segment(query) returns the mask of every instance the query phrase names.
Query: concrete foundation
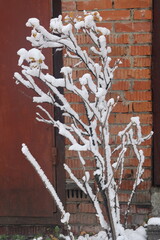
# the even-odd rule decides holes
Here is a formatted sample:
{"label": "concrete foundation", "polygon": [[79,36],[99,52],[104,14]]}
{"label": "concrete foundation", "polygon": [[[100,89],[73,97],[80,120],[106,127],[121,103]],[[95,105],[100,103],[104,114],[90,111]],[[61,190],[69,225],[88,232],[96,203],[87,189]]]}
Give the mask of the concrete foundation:
{"label": "concrete foundation", "polygon": [[147,232],[148,238],[146,239],[151,240],[160,240],[160,226],[158,225],[149,225],[147,229]]}
{"label": "concrete foundation", "polygon": [[152,212],[152,217],[160,217],[160,188],[158,187],[153,187],[151,190],[151,196]]}
{"label": "concrete foundation", "polygon": [[[151,200],[152,210],[151,217],[160,217],[160,188],[158,187],[153,187],[151,190]],[[148,225],[147,230],[148,240],[160,240],[160,225]]]}

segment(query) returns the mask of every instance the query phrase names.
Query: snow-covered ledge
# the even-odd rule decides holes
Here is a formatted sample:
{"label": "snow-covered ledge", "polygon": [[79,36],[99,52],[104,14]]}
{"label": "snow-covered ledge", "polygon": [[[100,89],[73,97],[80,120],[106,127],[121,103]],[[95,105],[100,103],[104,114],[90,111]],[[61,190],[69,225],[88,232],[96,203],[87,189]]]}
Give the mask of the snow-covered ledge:
{"label": "snow-covered ledge", "polygon": [[160,217],[153,217],[148,220],[148,225],[147,230],[148,240],[159,240],[160,238]]}

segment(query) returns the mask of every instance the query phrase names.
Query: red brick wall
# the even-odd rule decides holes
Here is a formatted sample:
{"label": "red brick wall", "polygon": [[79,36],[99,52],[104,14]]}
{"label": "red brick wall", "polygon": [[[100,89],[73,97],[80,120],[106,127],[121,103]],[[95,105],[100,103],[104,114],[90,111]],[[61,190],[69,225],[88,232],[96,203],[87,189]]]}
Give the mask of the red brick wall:
{"label": "red brick wall", "polygon": [[[111,126],[112,140],[116,142],[117,141],[117,132],[123,129],[125,124],[129,122],[131,116],[135,116],[139,115],[143,126],[142,130],[143,134],[149,133],[152,127],[152,114],[151,91],[151,41],[152,37],[151,33],[152,25],[152,1],[150,0],[92,0],[80,1],[62,0],[62,11],[64,15],[74,12],[75,14],[80,13],[84,10],[98,10],[103,18],[103,20],[99,25],[107,27],[111,30],[111,34],[108,38],[108,42],[112,49],[112,55],[113,59],[121,58],[123,63],[115,73],[111,94],[113,96],[120,95],[120,101],[114,110],[111,117]],[[131,225],[136,225],[141,224],[146,221],[150,212],[150,196],[149,192],[151,185],[151,139],[142,146],[146,157],[145,165],[144,182],[138,187],[138,191],[134,199],[134,203],[131,208],[130,221]],[[86,199],[77,192],[72,190],[68,190],[68,197],[67,204],[68,208],[73,215],[71,220],[73,225],[75,225],[75,231],[82,230],[93,232],[97,230],[96,220],[93,209],[89,203],[88,199]],[[131,151],[129,152],[126,161],[126,176],[128,179],[123,183],[120,198],[122,203],[121,207],[122,217],[126,206],[125,202],[128,196],[129,191],[132,184],[132,174],[134,174],[136,160]],[[72,152],[66,151],[66,161],[73,169],[76,174],[80,176],[81,172],[78,168],[77,156]],[[86,42],[84,42],[89,40],[86,37],[81,35],[78,40],[82,46],[87,47]],[[84,71],[83,66],[75,71],[75,75],[80,76]],[[81,108],[81,104],[77,104],[76,99],[74,99],[70,96],[77,110]],[[67,58],[63,61],[65,65],[73,65]],[[89,227],[87,226],[92,224],[93,228]],[[86,159],[90,157],[91,156],[86,155]],[[78,212],[76,216],[74,214]]]}

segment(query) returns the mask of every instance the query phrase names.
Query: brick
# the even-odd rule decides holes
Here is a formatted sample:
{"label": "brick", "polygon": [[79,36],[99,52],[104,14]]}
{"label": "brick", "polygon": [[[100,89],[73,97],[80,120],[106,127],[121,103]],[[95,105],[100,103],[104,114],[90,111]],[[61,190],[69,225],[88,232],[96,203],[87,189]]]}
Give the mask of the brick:
{"label": "brick", "polygon": [[124,68],[129,67],[127,68],[131,67],[131,59],[126,59],[128,58],[121,57],[120,60],[121,60],[121,64],[118,65],[119,68]]}
{"label": "brick", "polygon": [[92,42],[88,35],[82,34],[78,34],[76,35],[77,41],[77,43],[81,45],[86,44],[88,44]]}
{"label": "brick", "polygon": [[67,57],[65,58],[64,59],[64,65],[66,66],[73,67],[77,62],[78,64],[78,60],[76,59],[74,59]]}
{"label": "brick", "polygon": [[113,29],[113,23],[111,22],[99,22],[101,23],[97,23],[97,26],[101,27],[105,27],[111,31],[112,33]]}
{"label": "brick", "polygon": [[65,93],[65,96],[69,103],[73,103],[82,102],[82,101],[81,97],[80,97],[75,94],[68,92],[70,93]]}
{"label": "brick", "polygon": [[[125,158],[125,167],[130,167],[135,166],[135,163],[136,165],[138,161],[137,158],[133,158],[129,157],[130,158]],[[151,165],[151,160],[149,157],[148,159],[146,158],[143,166],[146,167],[150,167]]]}
{"label": "brick", "polygon": [[[120,60],[121,60],[121,64],[118,65],[118,68],[124,68],[132,66],[131,65],[131,59],[125,58],[126,57],[121,57]],[[110,63],[110,67],[113,67],[114,66],[116,61],[117,61],[117,57],[112,57],[112,59]]]}
{"label": "brick", "polygon": [[[122,202],[127,202],[129,198],[129,193],[119,193],[119,201]],[[123,210],[123,206],[121,204],[121,210]]]}
{"label": "brick", "polygon": [[[82,165],[79,159],[73,158],[75,159],[66,159],[66,164],[72,168],[76,168],[75,169],[83,167],[82,166]],[[87,167],[91,169],[94,168],[95,168],[95,160],[93,159],[85,159],[86,165]]]}
{"label": "brick", "polygon": [[76,9],[76,2],[75,1],[71,1],[67,2],[62,1],[62,9],[63,13],[65,11],[75,11]]}
{"label": "brick", "polygon": [[[127,157],[131,157],[132,156],[133,158],[132,154],[133,156],[133,151],[130,150],[132,149],[127,148],[127,151],[125,153],[125,159]],[[119,156],[119,153],[117,152],[116,151],[113,155],[113,160],[115,157],[116,161]],[[121,130],[125,130],[123,129],[127,126],[125,125],[121,128]],[[120,140],[118,144],[121,144],[121,140],[120,137],[118,137]],[[119,133],[118,130],[116,135]],[[115,128],[117,127],[116,125]],[[120,128],[119,127],[119,129],[120,129]],[[116,144],[117,144],[117,143],[116,142]]]}
{"label": "brick", "polygon": [[108,11],[101,11],[100,14],[105,22],[106,19],[107,21],[110,20],[129,20],[130,18],[130,11],[128,10],[112,10]]}
{"label": "brick", "polygon": [[134,64],[133,62],[134,67],[150,67],[151,65],[151,57],[142,57],[144,58],[140,57],[135,58],[137,57],[134,58]]}
{"label": "brick", "polygon": [[[126,212],[127,208],[128,210],[128,205],[127,204],[123,204],[120,206],[121,212],[125,213],[123,212]],[[131,205],[130,208],[130,212],[132,213],[136,213],[136,206],[135,205]],[[129,201],[129,197],[128,195],[128,199]]]}
{"label": "brick", "polygon": [[93,10],[91,11],[95,10],[106,9],[112,8],[112,1],[110,0],[104,0],[98,1],[100,0],[97,0],[93,1],[81,1],[77,2],[77,10],[81,11],[86,10]]}
{"label": "brick", "polygon": [[136,212],[140,214],[147,214],[151,212],[151,206],[145,206],[147,207],[143,206],[136,206]]}
{"label": "brick", "polygon": [[151,177],[152,173],[151,175],[151,169],[145,169],[143,174],[142,177],[143,180],[149,179],[150,181]]}
{"label": "brick", "polygon": [[145,158],[146,157],[151,157],[151,152],[152,154],[151,148],[152,147],[148,148],[144,148],[143,150]]}
{"label": "brick", "polygon": [[87,114],[84,114],[80,116],[81,121],[83,121],[83,123],[88,124],[88,119],[86,115]]}
{"label": "brick", "polygon": [[100,226],[97,224],[96,226],[95,223],[92,227],[92,225],[87,226],[89,225],[80,226],[81,230],[82,230],[87,233],[93,233],[94,234],[101,231],[102,230]]}
{"label": "brick", "polygon": [[75,77],[72,79],[76,79],[81,77],[86,73],[88,73],[87,69],[77,69],[75,72]]}
{"label": "brick", "polygon": [[71,213],[76,213],[78,211],[78,207],[77,204],[72,202],[73,203],[68,203],[66,204],[67,208],[67,212],[68,211]]}
{"label": "brick", "polygon": [[150,203],[151,199],[151,195],[150,194],[147,190],[149,190],[149,189],[151,186],[151,181],[143,181],[145,182],[141,182],[141,183],[137,188],[137,190],[145,190],[143,191],[138,191],[135,193],[133,201],[136,203]]}
{"label": "brick", "polygon": [[82,213],[82,212],[87,213],[87,212],[90,213],[95,213],[96,212],[92,204],[85,203],[81,203],[79,207],[79,211]]}
{"label": "brick", "polygon": [[152,103],[150,102],[137,102],[133,103],[133,108],[134,112],[151,112],[152,110]]}
{"label": "brick", "polygon": [[113,112],[117,113],[115,112],[122,113],[126,113],[127,111],[127,114],[129,110],[129,106],[128,105],[124,105],[124,104],[119,102],[113,109]]}
{"label": "brick", "polygon": [[130,83],[127,81],[117,81],[113,83],[112,86],[112,90],[125,90],[123,91],[128,90],[129,90],[130,86]]}
{"label": "brick", "polygon": [[[8,235],[11,236],[32,236],[45,234],[48,235],[53,234],[53,227],[47,226],[37,225],[39,226],[27,225],[9,225],[11,226],[3,225],[5,226],[0,226],[0,235],[6,236],[5,237],[5,239]],[[18,237],[19,239],[22,237]]]}
{"label": "brick", "polygon": [[117,46],[115,45],[111,47],[111,51],[112,50],[110,54],[108,55],[111,56],[122,56],[127,55],[127,54],[129,47],[127,46]]}
{"label": "brick", "polygon": [[125,99],[131,101],[147,101],[151,100],[151,91],[138,91],[132,92],[134,91],[130,92],[132,91],[129,91],[125,92]]}
{"label": "brick", "polygon": [[[127,221],[129,225],[130,223],[131,225],[135,223],[135,221],[134,223],[132,219],[134,215],[133,213],[132,215],[128,215]],[[125,213],[121,212],[121,222],[124,226],[125,224],[125,219],[124,214]],[[123,215],[122,216],[122,214],[123,214]]]}
{"label": "brick", "polygon": [[120,132],[118,131],[122,131],[124,129],[125,125],[120,125],[122,126],[118,125],[113,125],[111,126],[110,127],[110,133],[114,135],[116,135]]}
{"label": "brick", "polygon": [[134,13],[134,19],[137,20],[148,19],[148,20],[152,19],[152,11],[151,10],[147,10],[143,9],[141,10],[135,10]]}
{"label": "brick", "polygon": [[142,131],[142,132],[144,135],[148,135],[152,130],[152,126],[150,125],[146,126],[143,126]]}
{"label": "brick", "polygon": [[[135,193],[133,202],[139,202],[137,203],[143,202],[147,202],[150,198],[149,193],[147,197],[147,193],[144,193],[146,192],[140,194],[140,192],[137,193],[136,191],[136,195]],[[132,190],[134,181],[132,180],[123,180],[121,187],[122,190]],[[137,190],[149,190],[151,186],[151,181],[149,180],[145,180],[145,181],[140,183],[137,187]]]}
{"label": "brick", "polygon": [[151,74],[151,70],[149,69],[117,69],[114,74],[114,79],[147,79],[149,78],[150,80]]}
{"label": "brick", "polygon": [[[68,66],[72,68],[73,72],[72,73],[72,77],[75,78],[76,76],[76,72],[77,66],[74,66],[78,63],[79,63],[79,60],[78,59],[74,59],[67,57],[65,58],[64,59],[64,66]],[[86,67],[84,63],[80,63],[78,66],[80,68],[85,68]],[[76,82],[75,81],[75,85],[78,87]]]}
{"label": "brick", "polygon": [[128,70],[124,69],[126,70],[122,69],[117,69],[114,73],[114,79],[129,79],[130,77],[128,75],[129,70],[127,69]]}
{"label": "brick", "polygon": [[71,143],[68,138],[65,138],[64,141],[65,141],[65,145],[70,145]]}
{"label": "brick", "polygon": [[76,151],[71,151],[67,149],[65,151],[65,156],[68,158],[77,158],[78,155]]}
{"label": "brick", "polygon": [[[142,143],[144,144],[140,145],[143,147],[145,146],[146,147],[150,147],[152,144],[152,139],[151,138],[149,139]],[[149,132],[148,131],[145,135],[144,133],[143,130],[143,126],[142,128],[142,132],[145,136],[146,134],[147,136]],[[151,128],[150,127],[150,129],[151,129]]]}
{"label": "brick", "polygon": [[78,223],[74,224],[76,225],[72,224],[72,231],[74,234],[78,236],[80,232],[80,227]]}
{"label": "brick", "polygon": [[[78,179],[81,179],[84,175],[84,171],[80,169],[75,169],[77,170],[73,169],[72,172]],[[68,173],[66,171],[66,178],[69,179],[70,179],[70,177]]]}
{"label": "brick", "polygon": [[146,55],[150,56],[151,54],[151,46],[147,46],[149,45],[145,46],[132,46],[130,47],[131,55],[136,56],[134,55],[144,56],[148,56]]}
{"label": "brick", "polygon": [[91,159],[92,157],[93,159],[93,154],[91,152],[83,151],[85,152],[82,151],[81,153],[82,157],[85,157],[83,158],[87,157]]}
{"label": "brick", "polygon": [[[148,213],[147,215],[145,214],[141,215],[143,214],[139,214],[135,213],[137,214],[132,214],[132,224],[135,226],[140,226],[145,223],[146,223],[146,221],[148,218]],[[149,200],[147,203],[149,204]]]}
{"label": "brick", "polygon": [[114,123],[115,119],[115,115],[113,114],[111,114],[109,118],[109,122],[110,124]]}
{"label": "brick", "polygon": [[144,43],[142,44],[147,43],[151,43],[152,39],[152,37],[151,33],[146,33],[148,34],[135,34],[133,35],[134,39],[134,43]]}
{"label": "brick", "polygon": [[143,124],[152,124],[153,116],[152,114],[144,113],[146,114],[142,113],[140,113],[138,114],[140,118],[140,122]]}
{"label": "brick", "polygon": [[71,104],[71,106],[74,110],[75,111],[78,113],[82,113],[82,114],[86,112],[84,107],[83,103],[76,102],[75,104]]}
{"label": "brick", "polygon": [[[136,169],[134,168],[130,168],[128,169],[129,168],[125,169],[124,168],[123,179],[127,179],[125,180],[130,179],[135,179],[136,173]],[[119,175],[120,177],[120,174]]]}
{"label": "brick", "polygon": [[133,180],[123,180],[121,186],[121,190],[132,190],[134,182]]}
{"label": "brick", "polygon": [[151,81],[149,80],[145,81],[134,81],[133,86],[133,90],[150,90],[151,88]]}
{"label": "brick", "polygon": [[80,159],[73,158],[75,159],[69,159],[67,158],[65,162],[66,162],[67,165],[71,168],[77,168],[75,167],[80,168],[82,166],[79,160]]}
{"label": "brick", "polygon": [[122,124],[120,123],[127,124],[130,122],[131,117],[133,117],[133,114],[124,113],[122,114],[116,114],[115,121],[115,123],[119,123]]}
{"label": "brick", "polygon": [[151,30],[151,23],[149,22],[128,22],[126,23],[115,23],[115,32],[150,32]]}
{"label": "brick", "polygon": [[151,0],[134,0],[130,1],[126,0],[115,0],[114,7],[117,8],[130,8],[128,9],[135,8],[147,8],[152,6],[152,4]]}
{"label": "brick", "polygon": [[94,224],[94,226],[97,222],[98,224],[98,220],[96,215],[94,214],[80,214],[83,216],[80,217],[80,221],[78,221],[82,224],[85,224],[89,225],[92,224],[90,225]]}
{"label": "brick", "polygon": [[121,104],[121,95],[120,97],[121,93],[121,90],[120,92],[110,91],[109,91],[106,97],[106,100],[109,100],[111,98],[117,99],[118,95],[119,97],[120,95],[119,104]]}
{"label": "brick", "polygon": [[110,124],[115,122],[115,114],[111,114],[109,118],[109,122]]}
{"label": "brick", "polygon": [[112,145],[116,144],[116,139],[115,135],[112,135],[110,138],[109,144]]}
{"label": "brick", "polygon": [[130,40],[129,34],[113,34],[115,33],[111,34],[108,36],[107,35],[107,40],[109,41],[106,41],[110,44],[128,44]]}

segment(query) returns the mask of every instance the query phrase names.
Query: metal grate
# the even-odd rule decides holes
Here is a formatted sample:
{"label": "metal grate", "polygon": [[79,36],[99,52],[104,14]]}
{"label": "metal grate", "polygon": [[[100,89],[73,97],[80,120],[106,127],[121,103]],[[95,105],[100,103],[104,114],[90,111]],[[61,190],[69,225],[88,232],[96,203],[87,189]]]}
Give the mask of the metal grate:
{"label": "metal grate", "polygon": [[77,189],[67,189],[67,198],[69,199],[73,198],[80,199],[88,198],[87,197],[82,191],[83,190]]}
{"label": "metal grate", "polygon": [[[86,194],[84,194],[84,192],[80,189],[78,187],[75,183],[69,180],[67,181],[66,182],[66,195],[67,199],[69,199],[73,198],[78,200],[79,199],[86,199],[88,198]],[[93,190],[94,183],[92,182],[90,182],[90,184],[92,187]]]}

